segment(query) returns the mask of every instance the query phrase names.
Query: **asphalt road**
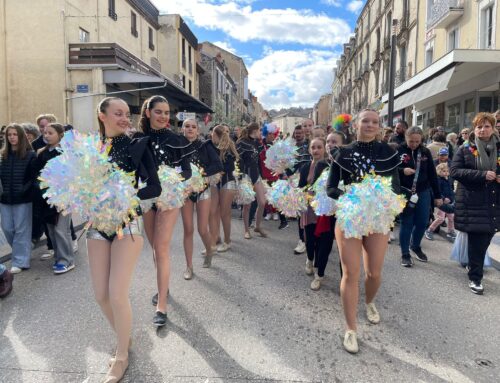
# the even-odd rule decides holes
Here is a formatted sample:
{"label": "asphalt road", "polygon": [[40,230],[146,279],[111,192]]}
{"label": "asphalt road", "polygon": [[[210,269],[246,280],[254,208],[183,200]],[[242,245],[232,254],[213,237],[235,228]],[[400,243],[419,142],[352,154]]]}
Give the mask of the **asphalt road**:
{"label": "asphalt road", "polygon": [[[292,254],[297,241],[295,221],[288,230],[278,231],[276,222],[265,222],[271,238],[242,239],[242,221],[234,219],[233,250],[215,257],[211,269],[201,269],[201,240],[196,239],[195,278],[185,282],[182,276],[185,266],[182,248],[182,225],[178,222],[173,243],[173,267],[168,326],[158,331],[150,324],[155,310],[150,301],[155,291],[155,274],[149,246],[145,246],[135,274],[130,296],[134,312],[133,346],[130,356],[130,365],[125,382],[461,382],[500,382],[500,273],[492,268],[484,275],[485,296],[475,296],[468,290],[465,270],[448,259],[451,245],[441,238],[431,243],[424,239],[423,247],[431,258],[428,264],[417,263],[413,269],[403,269],[399,264],[399,249],[397,243],[390,246],[386,259],[382,286],[376,301],[382,318],[380,325],[369,325],[362,310],[359,315],[360,354],[354,356],[345,352],[341,345],[344,329],[339,293],[338,253],[333,250],[322,289],[316,293],[309,289],[311,278],[304,274],[305,255],[299,256]],[[112,333],[93,299],[89,278],[85,241],[81,240],[76,269],[66,275],[54,276],[50,271],[50,263],[39,261],[35,252],[31,270],[16,276],[13,294],[0,302],[0,382],[99,382],[106,374],[108,357],[114,348]]]}

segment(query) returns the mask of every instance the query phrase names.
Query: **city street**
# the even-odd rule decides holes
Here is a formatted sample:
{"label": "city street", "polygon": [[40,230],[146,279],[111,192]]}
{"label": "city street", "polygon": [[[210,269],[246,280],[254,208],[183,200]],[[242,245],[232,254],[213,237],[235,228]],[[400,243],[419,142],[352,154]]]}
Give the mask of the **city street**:
{"label": "city street", "polygon": [[[201,240],[195,239],[195,278],[191,281],[183,280],[182,225],[178,221],[173,247],[171,289],[167,327],[157,331],[151,323],[154,312],[150,299],[155,292],[155,273],[149,245],[145,247],[136,270],[131,293],[134,321],[130,366],[123,382],[461,382],[496,382],[500,374],[500,358],[498,336],[500,312],[500,272],[489,268],[484,278],[485,296],[475,296],[468,290],[465,270],[449,260],[451,245],[440,237],[432,243],[424,239],[423,248],[429,253],[430,263],[418,263],[411,270],[400,267],[398,242],[389,246],[382,287],[376,301],[383,321],[377,326],[367,324],[362,305],[359,317],[360,352],[353,357],[342,349],[343,318],[339,295],[339,272],[337,251],[332,252],[323,287],[318,293],[309,289],[311,278],[304,274],[305,255],[293,255],[297,235],[294,221],[287,230],[277,231],[278,222],[266,222],[271,238],[242,239],[242,222],[235,218],[233,248],[230,252],[214,257],[212,269],[201,269]],[[100,382],[107,370],[107,361],[114,348],[112,333],[92,296],[85,244],[82,238],[76,269],[62,276],[53,276],[49,261],[41,262],[35,252],[31,270],[17,275],[13,293],[0,303],[0,382]]]}

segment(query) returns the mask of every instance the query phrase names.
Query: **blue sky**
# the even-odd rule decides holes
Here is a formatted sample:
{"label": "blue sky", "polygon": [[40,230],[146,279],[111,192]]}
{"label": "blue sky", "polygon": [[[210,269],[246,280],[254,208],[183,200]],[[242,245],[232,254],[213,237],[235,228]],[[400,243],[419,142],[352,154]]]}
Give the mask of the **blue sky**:
{"label": "blue sky", "polygon": [[200,41],[210,41],[242,57],[249,71],[249,87],[266,109],[295,106],[312,106],[321,95],[330,91],[333,78],[333,68],[342,50],[342,44],[348,40],[364,2],[360,0],[312,0],[306,1],[288,0],[152,0],[162,13],[177,13],[182,16]]}

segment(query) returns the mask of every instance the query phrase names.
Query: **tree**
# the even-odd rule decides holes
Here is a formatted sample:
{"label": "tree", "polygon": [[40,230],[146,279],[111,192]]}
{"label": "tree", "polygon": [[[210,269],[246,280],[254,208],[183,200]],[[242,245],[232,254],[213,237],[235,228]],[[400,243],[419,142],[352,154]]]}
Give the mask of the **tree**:
{"label": "tree", "polygon": [[225,103],[221,100],[216,100],[214,108],[214,113],[212,119],[212,125],[214,126],[220,124],[225,124],[231,127],[234,127],[238,125],[238,122],[235,114],[233,110],[229,110],[229,113],[226,117],[225,112]]}

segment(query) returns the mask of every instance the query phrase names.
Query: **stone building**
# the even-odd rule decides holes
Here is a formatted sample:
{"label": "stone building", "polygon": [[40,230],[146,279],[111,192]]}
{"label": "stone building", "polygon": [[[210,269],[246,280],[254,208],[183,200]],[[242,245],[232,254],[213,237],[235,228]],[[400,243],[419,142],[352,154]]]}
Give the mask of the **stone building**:
{"label": "stone building", "polygon": [[272,118],[272,122],[276,124],[280,128],[280,132],[284,135],[292,135],[296,125],[300,125],[307,118],[292,115],[288,113],[283,114],[279,115]]}
{"label": "stone building", "polygon": [[[113,94],[122,98],[129,104],[132,113],[137,114],[144,99],[154,94],[162,94],[170,100],[172,112],[183,110],[202,113],[211,110],[169,77],[169,64],[161,53],[166,45],[161,29],[158,10],[150,0],[111,0],[105,1],[67,0],[59,2],[48,2],[25,0],[16,1],[0,0],[0,36],[0,123],[32,121],[40,113],[54,113],[62,123],[70,123],[80,130],[96,130],[95,112],[97,104],[104,96]],[[20,25],[37,27],[19,29]]]}
{"label": "stone building", "polygon": [[317,103],[313,106],[312,119],[317,127],[318,126],[326,127],[331,124],[332,120],[332,93],[327,93],[329,94],[322,95]]}

